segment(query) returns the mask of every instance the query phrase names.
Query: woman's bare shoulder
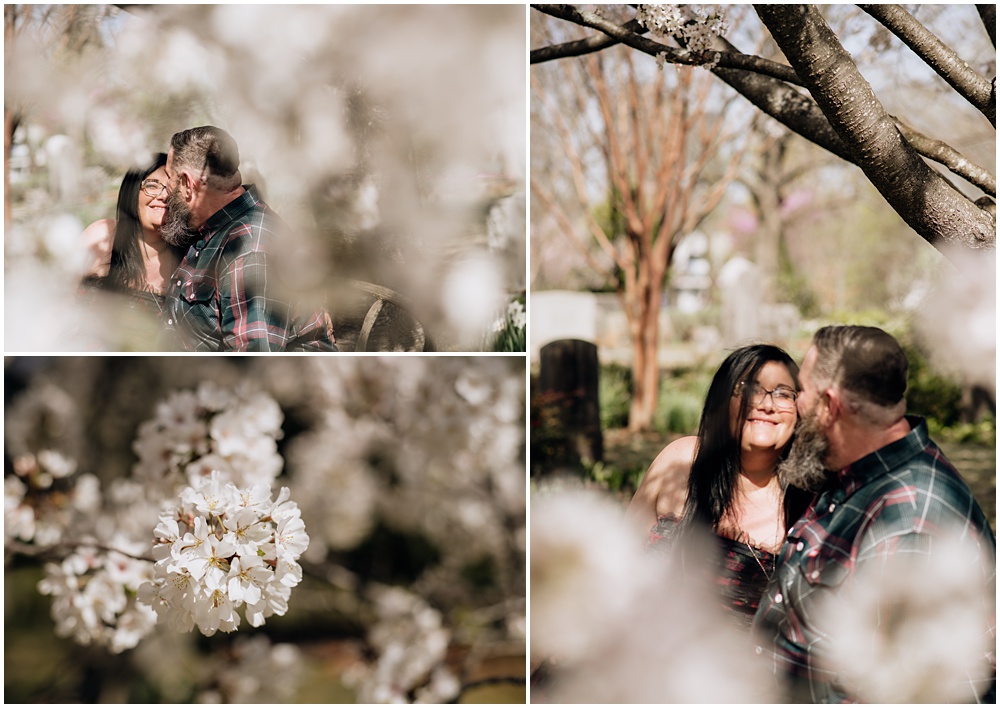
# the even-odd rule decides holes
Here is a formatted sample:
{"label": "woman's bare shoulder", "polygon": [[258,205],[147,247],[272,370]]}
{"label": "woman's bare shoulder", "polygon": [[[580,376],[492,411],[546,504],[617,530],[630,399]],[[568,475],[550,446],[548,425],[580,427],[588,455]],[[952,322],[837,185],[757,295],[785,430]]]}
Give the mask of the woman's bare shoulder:
{"label": "woman's bare shoulder", "polygon": [[88,265],[85,275],[98,276],[102,277],[107,275],[110,262],[116,225],[115,219],[100,219],[88,225],[81,235],[82,244],[88,256]]}
{"label": "woman's bare shoulder", "polygon": [[696,436],[686,436],[672,442],[662,449],[650,465],[627,511],[628,517],[635,520],[639,528],[648,530],[658,517],[667,515],[682,516],[687,494],[688,479],[697,448],[698,440]]}

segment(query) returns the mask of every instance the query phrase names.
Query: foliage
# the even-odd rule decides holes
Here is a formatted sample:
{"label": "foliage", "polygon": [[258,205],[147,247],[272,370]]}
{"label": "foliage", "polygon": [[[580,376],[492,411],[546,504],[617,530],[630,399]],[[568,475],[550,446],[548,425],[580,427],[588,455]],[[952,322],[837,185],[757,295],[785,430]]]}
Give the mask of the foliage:
{"label": "foliage", "polygon": [[609,364],[601,367],[599,374],[599,394],[601,423],[602,429],[622,428],[628,426],[628,418],[632,393],[632,371],[627,367],[615,364]]}
{"label": "foliage", "polygon": [[511,301],[494,323],[491,334],[488,338],[489,345],[483,348],[487,351],[500,352],[526,352],[526,301],[527,297],[526,293],[522,293]]}

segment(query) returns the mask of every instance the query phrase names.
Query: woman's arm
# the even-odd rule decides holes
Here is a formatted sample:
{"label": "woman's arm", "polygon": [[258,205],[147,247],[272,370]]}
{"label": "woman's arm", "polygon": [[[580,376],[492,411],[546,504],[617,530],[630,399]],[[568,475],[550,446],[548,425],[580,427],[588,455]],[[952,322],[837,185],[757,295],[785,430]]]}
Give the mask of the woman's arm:
{"label": "woman's arm", "polygon": [[660,516],[673,515],[679,517],[683,514],[687,493],[688,479],[697,447],[697,436],[687,436],[670,443],[655,458],[646,473],[626,511],[625,517],[645,539]]}

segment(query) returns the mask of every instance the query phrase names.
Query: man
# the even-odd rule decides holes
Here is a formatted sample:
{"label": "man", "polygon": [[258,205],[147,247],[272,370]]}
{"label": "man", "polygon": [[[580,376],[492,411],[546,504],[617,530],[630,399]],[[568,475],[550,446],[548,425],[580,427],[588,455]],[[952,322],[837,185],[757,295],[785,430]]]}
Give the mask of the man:
{"label": "man", "polygon": [[230,134],[214,126],[203,126],[179,132],[172,137],[166,165],[170,192],[167,202],[167,215],[160,235],[168,243],[188,249],[171,282],[167,297],[167,326],[175,329],[184,348],[197,351],[336,351],[329,315],[321,309],[305,312],[285,301],[278,291],[274,274],[268,272],[268,260],[283,226],[276,214],[261,200],[254,185],[242,185],[238,147]]}
{"label": "man", "polygon": [[[990,527],[967,485],[929,437],[924,419],[904,414],[908,364],[905,353],[893,337],[875,327],[823,327],[816,334],[802,364],[797,405],[800,418],[790,455],[778,470],[785,482],[820,492],[803,517],[790,529],[774,573],[754,620],[755,651],[769,661],[792,702],[846,702],[868,699],[837,662],[837,650],[848,625],[844,615],[830,614],[829,607],[850,613],[854,588],[871,581],[878,610],[862,623],[861,651],[901,640],[900,625],[917,619],[889,601],[894,572],[919,559],[913,593],[926,597],[939,579],[925,571],[951,528],[975,549],[970,585],[977,600],[969,609],[982,610],[982,621],[975,620],[975,642],[987,648],[973,656],[978,665],[954,685],[966,701],[995,701],[995,541]],[[949,639],[938,635],[922,641],[933,644]],[[918,678],[900,676],[896,678],[919,684]]]}

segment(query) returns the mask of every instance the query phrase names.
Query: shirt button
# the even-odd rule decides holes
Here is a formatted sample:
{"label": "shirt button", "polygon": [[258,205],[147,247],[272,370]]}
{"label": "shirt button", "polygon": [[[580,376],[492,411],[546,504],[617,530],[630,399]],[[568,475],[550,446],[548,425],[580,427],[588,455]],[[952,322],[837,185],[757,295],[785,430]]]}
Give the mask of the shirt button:
{"label": "shirt button", "polygon": [[810,578],[815,580],[816,578],[817,580],[820,574],[818,570],[815,570],[810,573]]}
{"label": "shirt button", "polygon": [[170,318],[167,321],[168,326],[173,324],[173,320],[174,319]]}
{"label": "shirt button", "polygon": [[783,601],[783,597],[781,593],[779,591],[774,597],[774,602],[779,604]]}
{"label": "shirt button", "polygon": [[828,512],[833,512],[836,507],[836,505],[835,503],[831,503],[828,508]]}
{"label": "shirt button", "polygon": [[182,280],[179,279],[175,282],[176,286],[180,287],[182,284]]}
{"label": "shirt button", "polygon": [[755,648],[755,652],[758,656],[759,655],[762,653],[762,647],[760,646],[756,646]]}
{"label": "shirt button", "polygon": [[804,548],[804,542],[800,541],[799,541],[796,546],[796,551],[801,552]]}

